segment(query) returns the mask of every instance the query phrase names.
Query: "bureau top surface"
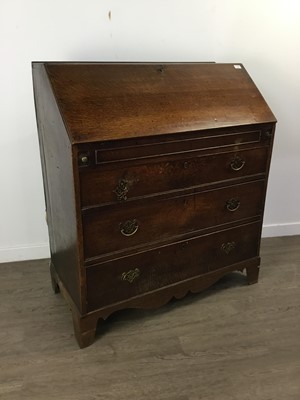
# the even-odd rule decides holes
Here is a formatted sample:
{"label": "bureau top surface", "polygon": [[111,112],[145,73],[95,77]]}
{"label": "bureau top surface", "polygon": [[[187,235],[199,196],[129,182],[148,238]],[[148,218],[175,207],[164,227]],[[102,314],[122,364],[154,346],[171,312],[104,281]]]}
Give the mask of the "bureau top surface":
{"label": "bureau top surface", "polygon": [[203,130],[232,126],[256,124],[277,121],[262,96],[244,68],[241,64],[195,63],[167,63],[163,64],[151,63],[49,63],[34,63],[32,68],[45,68],[55,97],[71,141],[77,143],[150,136],[154,135]]}

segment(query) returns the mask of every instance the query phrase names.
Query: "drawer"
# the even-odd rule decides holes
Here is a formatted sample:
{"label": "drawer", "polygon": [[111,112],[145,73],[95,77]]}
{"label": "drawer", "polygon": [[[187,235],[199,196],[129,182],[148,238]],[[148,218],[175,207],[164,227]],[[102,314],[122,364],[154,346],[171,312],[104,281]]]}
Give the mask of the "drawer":
{"label": "drawer", "polygon": [[265,184],[264,180],[247,183],[196,193],[192,191],[188,194],[158,199],[154,198],[127,203],[122,206],[116,205],[87,210],[83,212],[84,254],[86,260],[95,257],[114,252],[122,251],[142,246],[146,244],[170,240],[181,235],[207,228],[261,215],[263,208],[263,196]]}
{"label": "drawer", "polygon": [[182,140],[177,140],[174,138],[165,137],[159,141],[156,138],[154,143],[149,143],[149,139],[147,137],[147,143],[142,143],[141,138],[137,143],[134,141],[127,141],[127,144],[122,145],[119,141],[117,144],[103,144],[101,149],[95,149],[95,164],[104,164],[108,162],[115,162],[145,158],[153,156],[162,155],[176,154],[176,153],[201,151],[210,149],[221,148],[238,145],[239,146],[261,142],[261,130],[253,130],[255,131],[241,132],[220,132],[213,134],[211,133],[207,135],[198,132],[189,134],[193,136]]}
{"label": "drawer", "polygon": [[116,203],[164,192],[174,191],[186,188],[199,186],[215,182],[230,180],[261,174],[265,174],[269,151],[269,147],[262,147],[248,150],[205,155],[189,156],[181,154],[179,158],[169,157],[161,157],[150,159],[145,163],[132,162],[127,166],[109,164],[105,167],[85,168],[80,169],[80,190],[82,207],[86,207],[101,204]]}
{"label": "drawer", "polygon": [[160,247],[146,252],[142,252],[134,255],[113,260],[87,268],[87,293],[88,309],[92,310],[111,304],[179,282],[218,269],[258,256],[260,238],[261,222],[255,223],[247,224],[234,228],[194,238],[188,241],[181,241],[168,246]]}
{"label": "drawer", "polygon": [[235,149],[240,148],[258,147],[270,143],[270,139],[269,135],[272,130],[272,125],[263,125],[250,127],[230,127],[219,129],[184,132],[180,132],[170,135],[156,135],[149,137],[130,138],[130,132],[127,139],[104,141],[91,144],[82,144],[79,148],[79,155],[86,153],[88,159],[84,163],[78,162],[81,167],[93,164],[102,164],[146,158],[160,155],[160,156],[173,154],[202,151],[203,152],[213,152],[217,149],[227,152],[230,147]]}

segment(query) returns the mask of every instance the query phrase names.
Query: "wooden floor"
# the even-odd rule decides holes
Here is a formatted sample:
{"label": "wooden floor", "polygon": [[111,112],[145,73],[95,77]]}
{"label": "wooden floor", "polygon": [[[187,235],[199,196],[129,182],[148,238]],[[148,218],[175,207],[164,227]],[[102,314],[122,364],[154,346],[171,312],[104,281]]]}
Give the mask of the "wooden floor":
{"label": "wooden floor", "polygon": [[48,260],[4,264],[0,265],[0,399],[11,400],[19,399],[98,400],[153,399],[178,400],[255,400],[300,400],[300,236],[279,238],[264,239],[262,243],[262,262],[259,284],[247,286],[245,276],[239,273],[233,273],[225,277],[210,289],[198,295],[188,295],[184,300],[174,301],[158,310],[148,311],[129,310],[115,314],[99,327],[99,332],[95,344],[81,351],[75,342],[70,312],[62,296],[53,294],[48,273]]}

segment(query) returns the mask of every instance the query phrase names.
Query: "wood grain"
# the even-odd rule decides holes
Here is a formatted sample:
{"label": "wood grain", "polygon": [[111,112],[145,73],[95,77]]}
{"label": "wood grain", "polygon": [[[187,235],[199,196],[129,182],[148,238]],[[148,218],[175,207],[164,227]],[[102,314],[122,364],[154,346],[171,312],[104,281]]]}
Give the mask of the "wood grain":
{"label": "wood grain", "polygon": [[233,64],[189,63],[146,64],[118,63],[110,64],[100,63],[46,63],[45,66],[66,125],[72,143],[99,141],[154,135],[166,134],[178,132],[217,128],[228,126],[236,126],[277,121],[243,66],[237,69]]}
{"label": "wood grain", "polygon": [[[55,294],[59,288],[72,310],[75,334],[81,347],[85,347],[92,341],[98,319],[106,319],[112,312],[129,307],[148,309],[162,305],[173,298],[181,298],[190,291],[199,292],[234,270],[246,269],[249,283],[255,283],[258,277],[259,255],[259,240],[275,125],[275,118],[243,66],[230,64],[184,63],[157,64],[97,63],[32,63],[35,99],[49,227],[51,255],[51,279]],[[149,280],[141,279],[141,287],[126,293],[115,281],[121,277],[140,273]],[[184,252],[176,246],[180,241],[191,244]],[[137,262],[140,267],[124,264],[121,257]],[[238,238],[231,236],[239,224],[244,231],[239,231]],[[254,231],[246,226],[252,223],[256,223]],[[161,163],[158,167],[151,169],[157,161]],[[221,243],[214,243],[216,238],[222,239]],[[105,181],[112,182],[113,186],[105,185]],[[134,191],[134,184],[141,189]],[[90,180],[92,185],[83,185]]]}
{"label": "wood grain", "polygon": [[[230,151],[201,156],[201,154],[192,156],[185,153],[178,156],[148,158],[143,160],[143,163],[135,160],[128,163],[101,165],[96,168],[91,165],[80,169],[81,203],[83,207],[120,202],[116,193],[121,181],[127,182],[128,190],[125,197],[129,200],[145,196],[152,196],[159,193],[182,190],[191,187],[199,187],[223,181],[227,184],[242,178],[249,178],[255,176],[264,176],[270,147],[253,148],[245,150],[236,147]],[[240,170],[233,170],[231,165],[238,156],[245,164]]]}
{"label": "wood grain", "polygon": [[69,293],[79,309],[84,310],[85,302],[81,289],[82,270],[80,262],[79,252],[77,247],[78,239],[75,190],[73,171],[72,148],[50,86],[43,65],[33,64],[33,74],[35,101],[38,130],[43,174],[47,218],[52,261],[60,278],[64,281]]}
{"label": "wood grain", "polygon": [[[264,192],[265,184],[264,180],[251,182],[199,193],[194,190],[187,195],[181,196],[177,193],[172,197],[158,200],[154,198],[147,201],[126,203],[122,205],[103,207],[85,212],[83,216],[84,244],[85,258],[90,258],[112,252],[121,252],[130,248],[137,249],[155,242],[160,245],[167,241],[178,239],[183,235],[194,233],[199,235],[203,229],[239,221],[243,222],[252,217],[260,218],[262,213],[262,204],[261,200]],[[130,236],[126,236],[121,233],[122,224],[132,220],[136,221],[138,227],[137,232]],[[232,198],[240,202],[235,211],[228,211],[228,203]]]}
{"label": "wood grain", "polygon": [[298,400],[300,393],[300,296],[300,236],[279,238],[263,239],[261,248],[262,264],[259,283],[248,287],[241,273],[231,273],[202,294],[190,295],[179,301],[174,301],[155,311],[127,310],[113,315],[103,324],[99,324],[95,345],[80,351],[74,338],[71,314],[62,296],[52,294],[48,268],[49,260],[31,261],[0,265],[0,351],[1,359],[0,382],[0,398],[7,400],[49,400],[55,398],[66,400],[138,400],[142,399],[177,400],[229,400],[233,399],[246,400],[252,399],[261,400]]}

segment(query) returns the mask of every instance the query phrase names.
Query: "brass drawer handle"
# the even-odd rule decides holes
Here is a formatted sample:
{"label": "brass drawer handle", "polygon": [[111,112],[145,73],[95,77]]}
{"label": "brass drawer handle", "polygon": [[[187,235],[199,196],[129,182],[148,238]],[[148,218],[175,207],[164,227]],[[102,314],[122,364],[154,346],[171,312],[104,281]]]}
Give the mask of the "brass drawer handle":
{"label": "brass drawer handle", "polygon": [[237,210],[240,206],[240,201],[238,199],[234,198],[230,199],[226,201],[226,206],[227,210],[233,212]]}
{"label": "brass drawer handle", "polygon": [[124,281],[129,281],[127,282],[131,283],[140,276],[140,270],[138,268],[134,268],[136,269],[130,270],[127,272],[123,272],[121,278]]}
{"label": "brass drawer handle", "polygon": [[114,191],[114,192],[117,196],[118,201],[123,201],[127,200],[127,194],[129,190],[129,181],[126,179],[120,179]]}
{"label": "brass drawer handle", "polygon": [[138,221],[135,219],[131,220],[129,220],[125,222],[120,224],[120,232],[125,236],[131,236],[135,234],[138,230],[139,226]]}
{"label": "brass drawer handle", "polygon": [[233,241],[231,242],[223,243],[221,246],[221,250],[225,252],[227,255],[232,251],[235,249],[236,245],[237,244]]}
{"label": "brass drawer handle", "polygon": [[235,156],[231,162],[230,165],[232,170],[237,171],[241,170],[244,166],[246,162],[246,161],[241,158],[242,157],[236,156]]}

